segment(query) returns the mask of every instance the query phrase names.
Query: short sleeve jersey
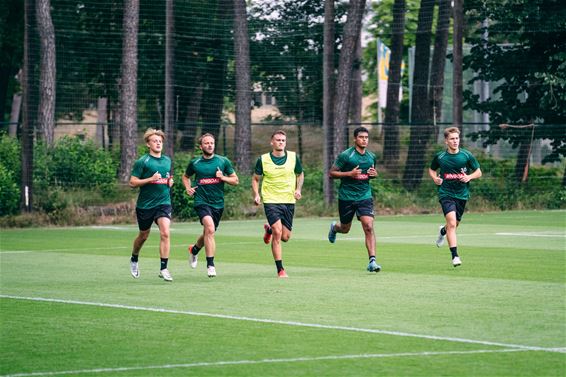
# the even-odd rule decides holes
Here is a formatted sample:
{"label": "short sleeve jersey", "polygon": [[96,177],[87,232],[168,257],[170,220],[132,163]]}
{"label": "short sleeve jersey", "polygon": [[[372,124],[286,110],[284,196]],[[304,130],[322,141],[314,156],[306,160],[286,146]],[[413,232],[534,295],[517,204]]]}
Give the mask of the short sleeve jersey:
{"label": "short sleeve jersey", "polygon": [[366,149],[364,154],[359,153],[355,147],[350,147],[338,155],[337,159],[335,160],[334,165],[340,172],[352,171],[357,165],[363,171],[356,177],[345,177],[341,179],[339,190],[339,199],[346,201],[358,201],[372,198],[371,188],[369,184],[370,177],[367,172],[371,166],[376,167],[376,155]]}
{"label": "short sleeve jersey", "polygon": [[140,187],[140,191],[138,197],[136,207],[142,209],[148,209],[156,207],[160,205],[171,205],[171,201],[169,189],[169,182],[171,167],[171,161],[169,157],[164,155],[158,158],[146,153],[134,163],[131,175],[141,179],[146,179],[152,176],[157,172],[161,173],[162,178],[156,181],[147,184]]}
{"label": "short sleeve jersey", "polygon": [[187,177],[195,176],[191,183],[196,183],[196,187],[194,205],[207,205],[217,209],[224,208],[224,183],[221,179],[216,177],[216,173],[219,169],[226,176],[232,175],[235,171],[230,160],[223,156],[215,154],[212,158],[207,159],[202,156],[192,159],[187,166],[185,173]]}
{"label": "short sleeve jersey", "polygon": [[464,183],[459,180],[463,175],[467,175],[472,173],[480,167],[479,163],[473,155],[467,150],[460,148],[458,153],[452,154],[445,151],[438,152],[434,157],[429,168],[435,171],[439,171],[439,175],[443,180],[442,184],[438,187],[438,193],[439,199],[449,197],[464,200],[468,200],[470,195],[469,190],[469,183]]}

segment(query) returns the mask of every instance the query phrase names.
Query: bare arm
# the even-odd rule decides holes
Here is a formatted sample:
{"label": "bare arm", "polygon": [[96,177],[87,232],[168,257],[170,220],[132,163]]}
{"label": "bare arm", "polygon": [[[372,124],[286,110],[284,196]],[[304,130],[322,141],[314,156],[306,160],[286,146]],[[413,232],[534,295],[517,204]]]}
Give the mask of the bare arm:
{"label": "bare arm", "polygon": [[443,181],[443,179],[442,178],[438,176],[437,172],[434,170],[429,168],[428,171],[429,175],[436,185],[441,185]]}
{"label": "bare arm", "polygon": [[182,177],[182,181],[186,191],[189,196],[193,196],[196,191],[197,187],[191,187],[191,182],[190,177],[188,177],[185,173]]}
{"label": "bare arm", "polygon": [[329,176],[332,178],[357,177],[362,171],[359,167],[359,165],[350,171],[340,171],[334,164],[329,171]]}
{"label": "bare arm", "polygon": [[140,179],[139,177],[133,176],[130,177],[129,185],[130,187],[135,188],[143,186],[151,182],[161,179],[161,174],[158,172],[154,172],[156,173],[152,176],[148,178],[144,179]]}
{"label": "bare arm", "polygon": [[230,176],[225,176],[219,167],[216,173],[216,177],[221,179],[222,181],[231,185],[238,185],[239,181],[239,179],[235,172],[229,175]]}
{"label": "bare arm", "polygon": [[294,195],[295,199],[297,200],[301,199],[302,195],[301,193],[304,180],[304,172],[299,173],[301,174],[296,175],[296,187]]}
{"label": "bare arm", "polygon": [[252,177],[252,194],[255,205],[259,205],[261,202],[261,197],[259,193],[259,185],[261,176],[258,175],[254,173]]}
{"label": "bare arm", "polygon": [[460,179],[460,181],[466,183],[474,179],[480,178],[482,175],[481,169],[479,168],[469,175],[466,175]]}

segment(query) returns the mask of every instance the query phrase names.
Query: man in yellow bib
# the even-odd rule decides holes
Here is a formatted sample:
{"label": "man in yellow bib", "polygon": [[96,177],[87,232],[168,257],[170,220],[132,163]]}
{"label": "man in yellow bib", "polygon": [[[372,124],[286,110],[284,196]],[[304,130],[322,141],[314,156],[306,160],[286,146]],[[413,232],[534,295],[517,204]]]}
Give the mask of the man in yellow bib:
{"label": "man in yellow bib", "polygon": [[[272,151],[259,157],[255,166],[252,182],[252,188],[255,205],[259,205],[263,199],[264,208],[268,223],[264,225],[264,241],[267,245],[271,240],[271,249],[277,269],[278,277],[283,278],[288,277],[283,266],[281,241],[286,242],[290,239],[294,214],[295,201],[301,199],[301,192],[304,179],[304,174],[300,160],[295,152],[286,151],[286,133],[281,130],[274,132],[271,138]],[[261,196],[260,193],[260,179],[261,181]]]}

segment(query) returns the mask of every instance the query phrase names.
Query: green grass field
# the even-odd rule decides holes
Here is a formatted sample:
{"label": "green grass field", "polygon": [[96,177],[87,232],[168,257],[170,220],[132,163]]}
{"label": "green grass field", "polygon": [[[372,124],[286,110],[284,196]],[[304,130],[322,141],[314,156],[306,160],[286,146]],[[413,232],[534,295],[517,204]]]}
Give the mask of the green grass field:
{"label": "green grass field", "polygon": [[133,279],[129,272],[129,257],[136,226],[123,226],[1,230],[0,351],[0,375],[27,376],[317,376],[566,376],[566,211],[467,213],[459,231],[459,251],[464,265],[452,268],[448,248],[433,245],[441,215],[378,217],[375,224],[378,241],[378,261],[384,269],[378,274],[366,272],[367,258],[360,226],[356,222],[349,235],[339,235],[336,244],[329,244],[326,237],[330,219],[295,219],[293,238],[284,247],[284,263],[290,279],[278,279],[269,247],[262,243],[262,221],[223,221],[217,233],[216,279],[208,279],[203,255],[195,271],[188,266],[186,247],[203,230],[197,222],[172,224],[172,256],[168,266],[175,280],[169,284],[158,278],[158,233],[155,227],[140,256],[141,278]]}

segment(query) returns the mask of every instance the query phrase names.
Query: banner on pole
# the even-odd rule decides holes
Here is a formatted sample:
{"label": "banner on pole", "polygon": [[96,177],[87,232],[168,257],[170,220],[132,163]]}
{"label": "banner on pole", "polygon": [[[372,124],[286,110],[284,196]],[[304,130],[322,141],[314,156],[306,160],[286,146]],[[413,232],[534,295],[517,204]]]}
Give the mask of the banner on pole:
{"label": "banner on pole", "polygon": [[[378,40],[377,44],[378,66],[378,88],[379,108],[386,108],[387,95],[387,91],[389,72],[389,65],[390,61],[391,51],[388,47],[379,40]],[[402,99],[402,87],[399,88],[399,101],[403,100]],[[401,76],[402,76],[405,66],[404,62],[402,62],[401,69]]]}

